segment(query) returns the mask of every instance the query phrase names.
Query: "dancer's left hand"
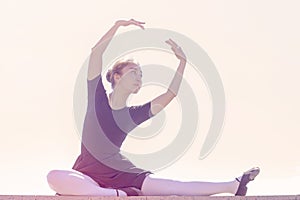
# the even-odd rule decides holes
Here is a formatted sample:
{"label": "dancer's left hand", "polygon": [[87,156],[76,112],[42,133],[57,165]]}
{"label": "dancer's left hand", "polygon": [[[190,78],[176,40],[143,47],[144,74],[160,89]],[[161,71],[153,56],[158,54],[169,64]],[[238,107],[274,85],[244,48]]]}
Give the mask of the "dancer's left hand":
{"label": "dancer's left hand", "polygon": [[184,61],[186,61],[186,57],[181,47],[175,43],[172,39],[169,39],[165,41],[166,43],[170,45],[172,50],[175,54],[178,59]]}

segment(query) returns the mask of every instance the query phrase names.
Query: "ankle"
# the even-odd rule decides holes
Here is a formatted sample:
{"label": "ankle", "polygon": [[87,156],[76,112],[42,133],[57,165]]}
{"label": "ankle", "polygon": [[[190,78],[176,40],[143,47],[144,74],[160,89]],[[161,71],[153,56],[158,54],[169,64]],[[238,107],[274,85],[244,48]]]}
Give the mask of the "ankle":
{"label": "ankle", "polygon": [[116,188],[117,194],[117,196],[127,196],[126,192],[125,192],[121,190],[117,190]]}
{"label": "ankle", "polygon": [[240,183],[242,179],[242,176],[238,177],[234,179]]}
{"label": "ankle", "polygon": [[233,185],[232,194],[236,194],[236,193],[238,190],[240,183],[241,177],[237,177],[239,178],[235,178],[233,182]]}

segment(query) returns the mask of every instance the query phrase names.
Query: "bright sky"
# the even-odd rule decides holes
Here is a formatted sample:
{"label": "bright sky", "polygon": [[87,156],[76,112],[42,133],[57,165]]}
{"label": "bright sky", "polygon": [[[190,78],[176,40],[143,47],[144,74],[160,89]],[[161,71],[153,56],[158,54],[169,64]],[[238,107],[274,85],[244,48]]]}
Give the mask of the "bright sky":
{"label": "bright sky", "polygon": [[[203,121],[201,132],[184,156],[174,164],[156,173],[161,177],[186,180],[210,180],[215,181],[232,179],[253,166],[260,166],[261,173],[249,188],[248,195],[289,194],[299,194],[300,176],[300,130],[299,126],[300,100],[299,85],[300,63],[299,59],[300,45],[299,9],[300,3],[296,0],[281,1],[237,0],[203,1],[194,0],[150,1],[102,1],[34,1],[1,0],[0,5],[0,22],[1,26],[0,49],[0,86],[1,96],[0,101],[1,137],[0,194],[36,194],[51,195],[55,193],[47,186],[46,175],[52,169],[70,169],[80,152],[80,143],[73,115],[73,93],[77,76],[92,47],[117,19],[134,19],[146,22],[145,28],[163,28],[181,33],[199,44],[213,61],[223,82],[226,98],[226,118],[221,138],[212,153],[202,161],[197,158],[205,135],[205,129],[209,124],[210,113],[208,108],[212,106],[206,93],[196,95],[199,102],[200,117]],[[174,101],[166,110],[167,119],[164,133],[171,132],[176,133],[176,120],[180,120],[180,103]],[[151,60],[152,64],[169,63],[172,58],[176,68],[176,56],[167,55],[164,61],[164,52],[159,52],[163,59]],[[133,146],[129,141],[123,146],[131,152],[140,152],[141,145]],[[159,136],[155,144],[166,145],[174,135],[168,137]],[[135,56],[143,64],[151,62],[137,52]],[[146,95],[154,88],[145,88],[139,95]],[[136,29],[135,27],[121,28],[118,33]],[[197,92],[197,80],[189,83]],[[192,71],[187,70],[186,76],[191,76]]]}

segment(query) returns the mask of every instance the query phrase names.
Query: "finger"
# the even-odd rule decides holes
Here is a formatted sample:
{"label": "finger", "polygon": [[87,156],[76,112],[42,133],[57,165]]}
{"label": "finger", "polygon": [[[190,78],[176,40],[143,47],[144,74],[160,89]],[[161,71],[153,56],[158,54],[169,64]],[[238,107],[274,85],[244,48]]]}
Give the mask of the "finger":
{"label": "finger", "polygon": [[131,20],[133,21],[140,24],[145,24],[145,22],[139,21],[132,19]]}
{"label": "finger", "polygon": [[145,22],[133,21],[134,24],[142,24],[140,25],[145,24]]}
{"label": "finger", "polygon": [[165,42],[170,45],[171,45],[170,41],[168,40],[165,41]]}
{"label": "finger", "polygon": [[145,29],[144,26],[138,23],[134,23],[134,25],[138,26],[143,29]]}
{"label": "finger", "polygon": [[140,27],[144,30],[145,29],[144,26],[140,25],[138,26]]}
{"label": "finger", "polygon": [[172,45],[177,46],[178,46],[175,41],[174,42],[171,38],[169,39],[172,44]]}
{"label": "finger", "polygon": [[173,49],[174,45],[170,40],[170,39],[166,41],[164,41],[168,44],[169,44]]}
{"label": "finger", "polygon": [[135,20],[131,22],[136,25],[140,25],[145,24],[145,22],[141,22],[137,21],[136,22]]}
{"label": "finger", "polygon": [[171,49],[174,49],[175,48],[171,42],[167,41],[166,42],[169,46],[170,44]]}
{"label": "finger", "polygon": [[175,46],[172,44],[172,47],[171,47],[173,51],[178,51],[179,47]]}
{"label": "finger", "polygon": [[179,47],[173,40],[169,39],[168,42],[169,45],[171,45],[171,47],[175,49]]}

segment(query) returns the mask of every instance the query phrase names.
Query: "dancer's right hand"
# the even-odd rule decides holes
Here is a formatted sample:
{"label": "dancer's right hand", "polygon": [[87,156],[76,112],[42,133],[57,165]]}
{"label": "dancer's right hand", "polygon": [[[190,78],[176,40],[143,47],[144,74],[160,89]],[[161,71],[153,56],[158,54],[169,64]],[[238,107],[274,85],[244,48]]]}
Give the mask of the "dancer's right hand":
{"label": "dancer's right hand", "polygon": [[115,22],[116,25],[121,26],[135,25],[141,27],[139,28],[145,29],[143,25],[144,24],[146,23],[144,22],[137,21],[133,19],[129,19],[131,20],[119,20]]}

